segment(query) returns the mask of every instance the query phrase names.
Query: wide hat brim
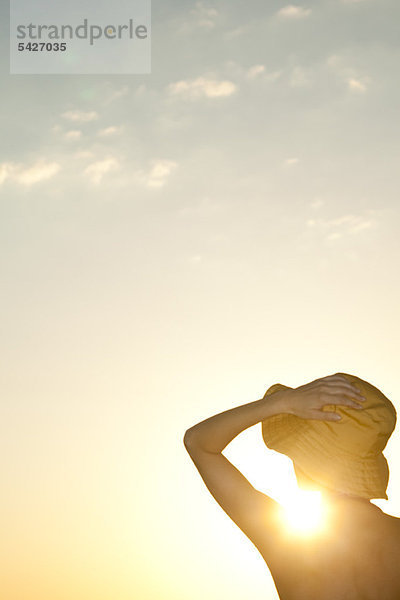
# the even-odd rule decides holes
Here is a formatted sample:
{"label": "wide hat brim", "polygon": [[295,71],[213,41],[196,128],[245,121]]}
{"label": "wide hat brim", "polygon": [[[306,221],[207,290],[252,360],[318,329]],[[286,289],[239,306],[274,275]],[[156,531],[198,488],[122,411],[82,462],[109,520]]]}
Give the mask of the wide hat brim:
{"label": "wide hat brim", "polygon": [[[335,436],[322,436],[320,429],[315,429],[315,420],[302,419],[292,414],[281,413],[262,421],[262,437],[267,447],[288,456],[305,474],[317,484],[328,489],[343,493],[371,499],[376,498],[389,499],[386,493],[389,477],[389,470],[386,458],[382,452],[367,456],[358,456],[347,451],[339,437]],[[277,384],[267,391],[271,394],[278,389],[289,389],[281,384]]]}

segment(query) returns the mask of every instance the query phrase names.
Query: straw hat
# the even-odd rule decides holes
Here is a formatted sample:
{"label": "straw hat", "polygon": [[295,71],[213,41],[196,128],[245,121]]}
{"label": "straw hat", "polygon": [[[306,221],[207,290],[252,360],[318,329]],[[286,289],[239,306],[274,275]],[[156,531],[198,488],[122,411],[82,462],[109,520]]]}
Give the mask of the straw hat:
{"label": "straw hat", "polygon": [[[277,414],[262,421],[262,436],[267,447],[288,456],[294,463],[298,484],[314,482],[330,490],[370,499],[375,498],[389,499],[386,493],[389,476],[388,464],[382,452],[396,424],[396,410],[388,398],[377,388],[356,376],[338,372],[355,385],[366,399],[363,403],[363,410],[356,410],[346,406],[334,405],[325,405],[324,410],[338,412],[343,419],[334,422],[314,419],[303,419],[294,415],[285,413]],[[278,383],[270,387],[265,394],[264,398],[279,390],[292,388]]]}

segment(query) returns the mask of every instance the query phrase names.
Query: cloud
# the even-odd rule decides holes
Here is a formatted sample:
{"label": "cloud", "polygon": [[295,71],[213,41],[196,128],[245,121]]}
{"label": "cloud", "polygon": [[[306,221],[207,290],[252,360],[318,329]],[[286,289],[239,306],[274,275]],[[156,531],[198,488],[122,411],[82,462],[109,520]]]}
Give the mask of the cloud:
{"label": "cloud", "polygon": [[67,132],[66,132],[64,136],[66,140],[72,140],[72,141],[80,139],[82,135],[82,132],[79,130],[71,130]]}
{"label": "cloud", "polygon": [[0,165],[0,185],[2,185],[12,174],[15,167],[12,163],[3,163],[1,164]]}
{"label": "cloud", "polygon": [[326,238],[328,240],[332,240],[339,239],[344,236],[343,235],[342,233],[335,232],[327,235]]}
{"label": "cloud", "polygon": [[362,215],[347,214],[340,217],[332,219],[309,219],[307,222],[307,226],[311,228],[317,228],[323,232],[324,232],[326,239],[333,240],[341,238],[347,235],[353,235],[365,230],[373,228],[376,224],[376,220],[370,216]]}
{"label": "cloud", "polygon": [[289,85],[292,87],[304,87],[309,86],[312,82],[312,76],[310,70],[304,68],[299,66],[297,66],[292,69],[289,80]]}
{"label": "cloud", "polygon": [[215,7],[207,6],[203,1],[197,1],[194,7],[190,11],[189,19],[185,14],[184,20],[180,21],[178,25],[175,28],[178,33],[190,34],[201,28],[201,29],[210,31],[215,28],[219,13]]}
{"label": "cloud", "polygon": [[276,71],[267,71],[265,65],[261,64],[256,64],[249,67],[245,67],[241,64],[233,60],[228,60],[223,63],[224,70],[227,74],[226,76],[233,80],[240,80],[244,78],[248,80],[257,80],[262,82],[273,83],[281,76],[283,72],[282,70]]}
{"label": "cloud", "polygon": [[269,73],[267,73],[265,74],[264,79],[268,81],[269,82],[273,82],[280,78],[283,72],[284,71],[273,71]]}
{"label": "cloud", "polygon": [[236,92],[237,86],[232,82],[228,80],[222,80],[208,79],[204,77],[200,77],[193,80],[183,80],[169,84],[168,91],[170,95],[193,99],[203,97],[213,98],[230,96]]}
{"label": "cloud", "polygon": [[174,170],[178,167],[178,163],[172,160],[164,159],[155,159],[150,162],[148,168],[140,168],[135,171],[130,163],[128,170],[114,157],[110,156],[101,160],[93,161],[87,165],[83,172],[86,177],[94,184],[97,185],[101,183],[104,177],[115,171],[119,171],[118,179],[113,181],[113,185],[123,183],[124,186],[140,185],[152,189],[163,187]]}
{"label": "cloud", "polygon": [[276,71],[266,72],[265,65],[255,65],[248,69],[245,74],[248,79],[262,79],[263,81],[272,82],[276,81],[282,75],[282,71]]}
{"label": "cloud", "polygon": [[114,135],[119,134],[122,132],[122,127],[121,127],[112,126],[105,128],[98,131],[97,135],[101,137],[106,137]]}
{"label": "cloud", "polygon": [[339,218],[331,220],[329,224],[333,226],[346,226],[349,233],[356,233],[361,230],[368,229],[372,227],[373,223],[372,219],[366,219],[365,217],[353,215],[345,215]]}
{"label": "cloud", "polygon": [[94,155],[93,152],[89,151],[81,150],[82,151],[77,151],[72,157],[80,160],[84,159],[82,160],[93,158]]}
{"label": "cloud", "polygon": [[172,172],[179,165],[175,161],[167,160],[156,160],[152,162],[152,167],[148,173],[145,178],[145,182],[147,186],[155,188],[164,186],[168,177],[169,177]]}
{"label": "cloud", "polygon": [[242,25],[238,27],[223,33],[223,37],[226,39],[230,39],[243,35],[248,32],[249,26],[247,25]]}
{"label": "cloud", "polygon": [[[229,211],[229,204],[218,198],[211,196],[205,196],[190,203],[186,203],[178,208],[177,213],[180,217],[193,219],[196,220],[205,218],[214,215]],[[225,234],[218,234],[218,240],[228,239]]]}
{"label": "cloud", "polygon": [[360,76],[356,73],[355,69],[347,65],[344,58],[338,55],[331,55],[326,61],[326,65],[336,73],[343,81],[351,92],[358,93],[363,93],[367,92],[371,79],[367,76]]}
{"label": "cloud", "polygon": [[88,112],[77,110],[65,111],[61,116],[66,119],[75,122],[88,122],[93,121],[98,119],[99,117],[98,113],[94,111],[88,111]]}
{"label": "cloud", "polygon": [[364,78],[364,82],[359,79],[353,78],[351,78],[347,81],[349,89],[354,92],[365,93],[367,90],[367,81],[370,81],[366,78]]}
{"label": "cloud", "polygon": [[284,163],[285,165],[290,166],[294,165],[299,163],[299,158],[295,157],[291,158],[287,158]]}
{"label": "cloud", "polygon": [[343,60],[339,55],[334,54],[329,56],[326,60],[326,65],[331,68],[336,69],[340,67]]}
{"label": "cloud", "polygon": [[118,89],[113,89],[114,85],[109,84],[111,85],[110,93],[106,100],[105,100],[104,104],[109,104],[127,95],[129,91],[130,87],[126,85]]}
{"label": "cloud", "polygon": [[324,201],[322,199],[318,198],[317,198],[309,204],[312,209],[317,209],[324,205]]}
{"label": "cloud", "polygon": [[201,263],[203,258],[202,255],[198,254],[194,255],[193,255],[187,258],[187,262],[194,265]]}
{"label": "cloud", "polygon": [[312,13],[311,9],[306,8],[299,6],[291,5],[287,5],[279,10],[277,13],[277,16],[284,19],[302,19],[307,17]]}
{"label": "cloud", "polygon": [[14,163],[6,163],[0,164],[0,184],[3,184],[7,179],[26,186],[30,186],[53,177],[60,171],[61,167],[59,163],[55,162],[49,162],[42,159],[37,161],[34,165],[27,167],[23,165]]}
{"label": "cloud", "polygon": [[255,78],[264,73],[265,71],[265,66],[263,65],[253,65],[247,72],[247,77],[251,79]]}
{"label": "cloud", "polygon": [[191,10],[191,14],[195,17],[196,23],[199,26],[203,28],[210,29],[214,28],[216,24],[216,19],[218,16],[218,11],[214,8],[205,6],[203,2],[199,1],[195,3],[195,8]]}
{"label": "cloud", "polygon": [[146,93],[147,89],[147,88],[146,84],[140,84],[135,91],[135,96],[139,96],[138,97],[142,96]]}
{"label": "cloud", "polygon": [[156,159],[151,161],[149,170],[139,170],[133,173],[134,182],[149,188],[162,188],[166,183],[168,178],[174,170],[178,167],[178,163],[174,161],[165,159]]}
{"label": "cloud", "polygon": [[35,165],[29,168],[20,170],[15,176],[17,181],[22,184],[29,186],[38,182],[50,179],[58,173],[61,168],[60,164],[53,162],[48,162],[41,160],[43,161],[38,161]]}
{"label": "cloud", "polygon": [[84,174],[88,176],[91,182],[97,185],[101,182],[103,178],[106,174],[119,168],[120,167],[119,163],[116,159],[112,157],[108,157],[108,158],[98,161],[92,163],[85,168]]}
{"label": "cloud", "polygon": [[182,115],[184,114],[177,115],[173,115],[166,113],[165,114],[161,114],[156,118],[155,122],[160,131],[167,131],[179,130],[184,129],[192,123],[192,119],[190,115]]}

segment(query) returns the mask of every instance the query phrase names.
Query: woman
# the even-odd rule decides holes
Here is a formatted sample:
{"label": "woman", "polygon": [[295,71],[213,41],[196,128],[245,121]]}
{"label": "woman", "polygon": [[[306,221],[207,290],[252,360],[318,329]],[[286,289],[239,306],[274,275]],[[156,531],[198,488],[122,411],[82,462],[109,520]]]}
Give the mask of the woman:
{"label": "woman", "polygon": [[[184,437],[184,444],[209,491],[222,508],[259,550],[269,568],[281,600],[398,600],[400,596],[400,519],[387,514],[370,502],[371,498],[387,498],[386,491],[389,473],[386,460],[382,452],[395,426],[396,412],[391,402],[374,386],[353,375],[337,373],[295,388],[277,384],[268,389],[263,398],[210,417],[187,430]],[[326,509],[324,526],[313,537],[291,536],[282,524],[280,504],[254,488],[221,452],[241,431],[262,422],[262,433],[266,445],[292,458],[298,483],[303,487],[320,491]]]}

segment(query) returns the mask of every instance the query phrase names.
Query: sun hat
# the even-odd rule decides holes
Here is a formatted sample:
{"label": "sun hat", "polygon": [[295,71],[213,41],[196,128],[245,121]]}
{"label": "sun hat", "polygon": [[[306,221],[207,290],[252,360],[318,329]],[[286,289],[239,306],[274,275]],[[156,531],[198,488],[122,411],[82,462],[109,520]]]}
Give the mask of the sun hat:
{"label": "sun hat", "polygon": [[[357,410],[350,407],[330,404],[325,406],[322,410],[338,412],[342,418],[336,422],[313,419],[304,419],[292,414],[284,413],[274,415],[262,421],[262,437],[267,447],[288,456],[294,463],[296,476],[299,484],[314,482],[325,488],[338,492],[370,499],[375,498],[389,499],[386,493],[389,477],[389,469],[383,451],[395,427],[397,417],[395,408],[391,402],[378,388],[354,375],[338,373],[354,384],[366,399],[363,403],[363,410]],[[280,390],[293,389],[278,382],[267,389],[264,398]]]}

